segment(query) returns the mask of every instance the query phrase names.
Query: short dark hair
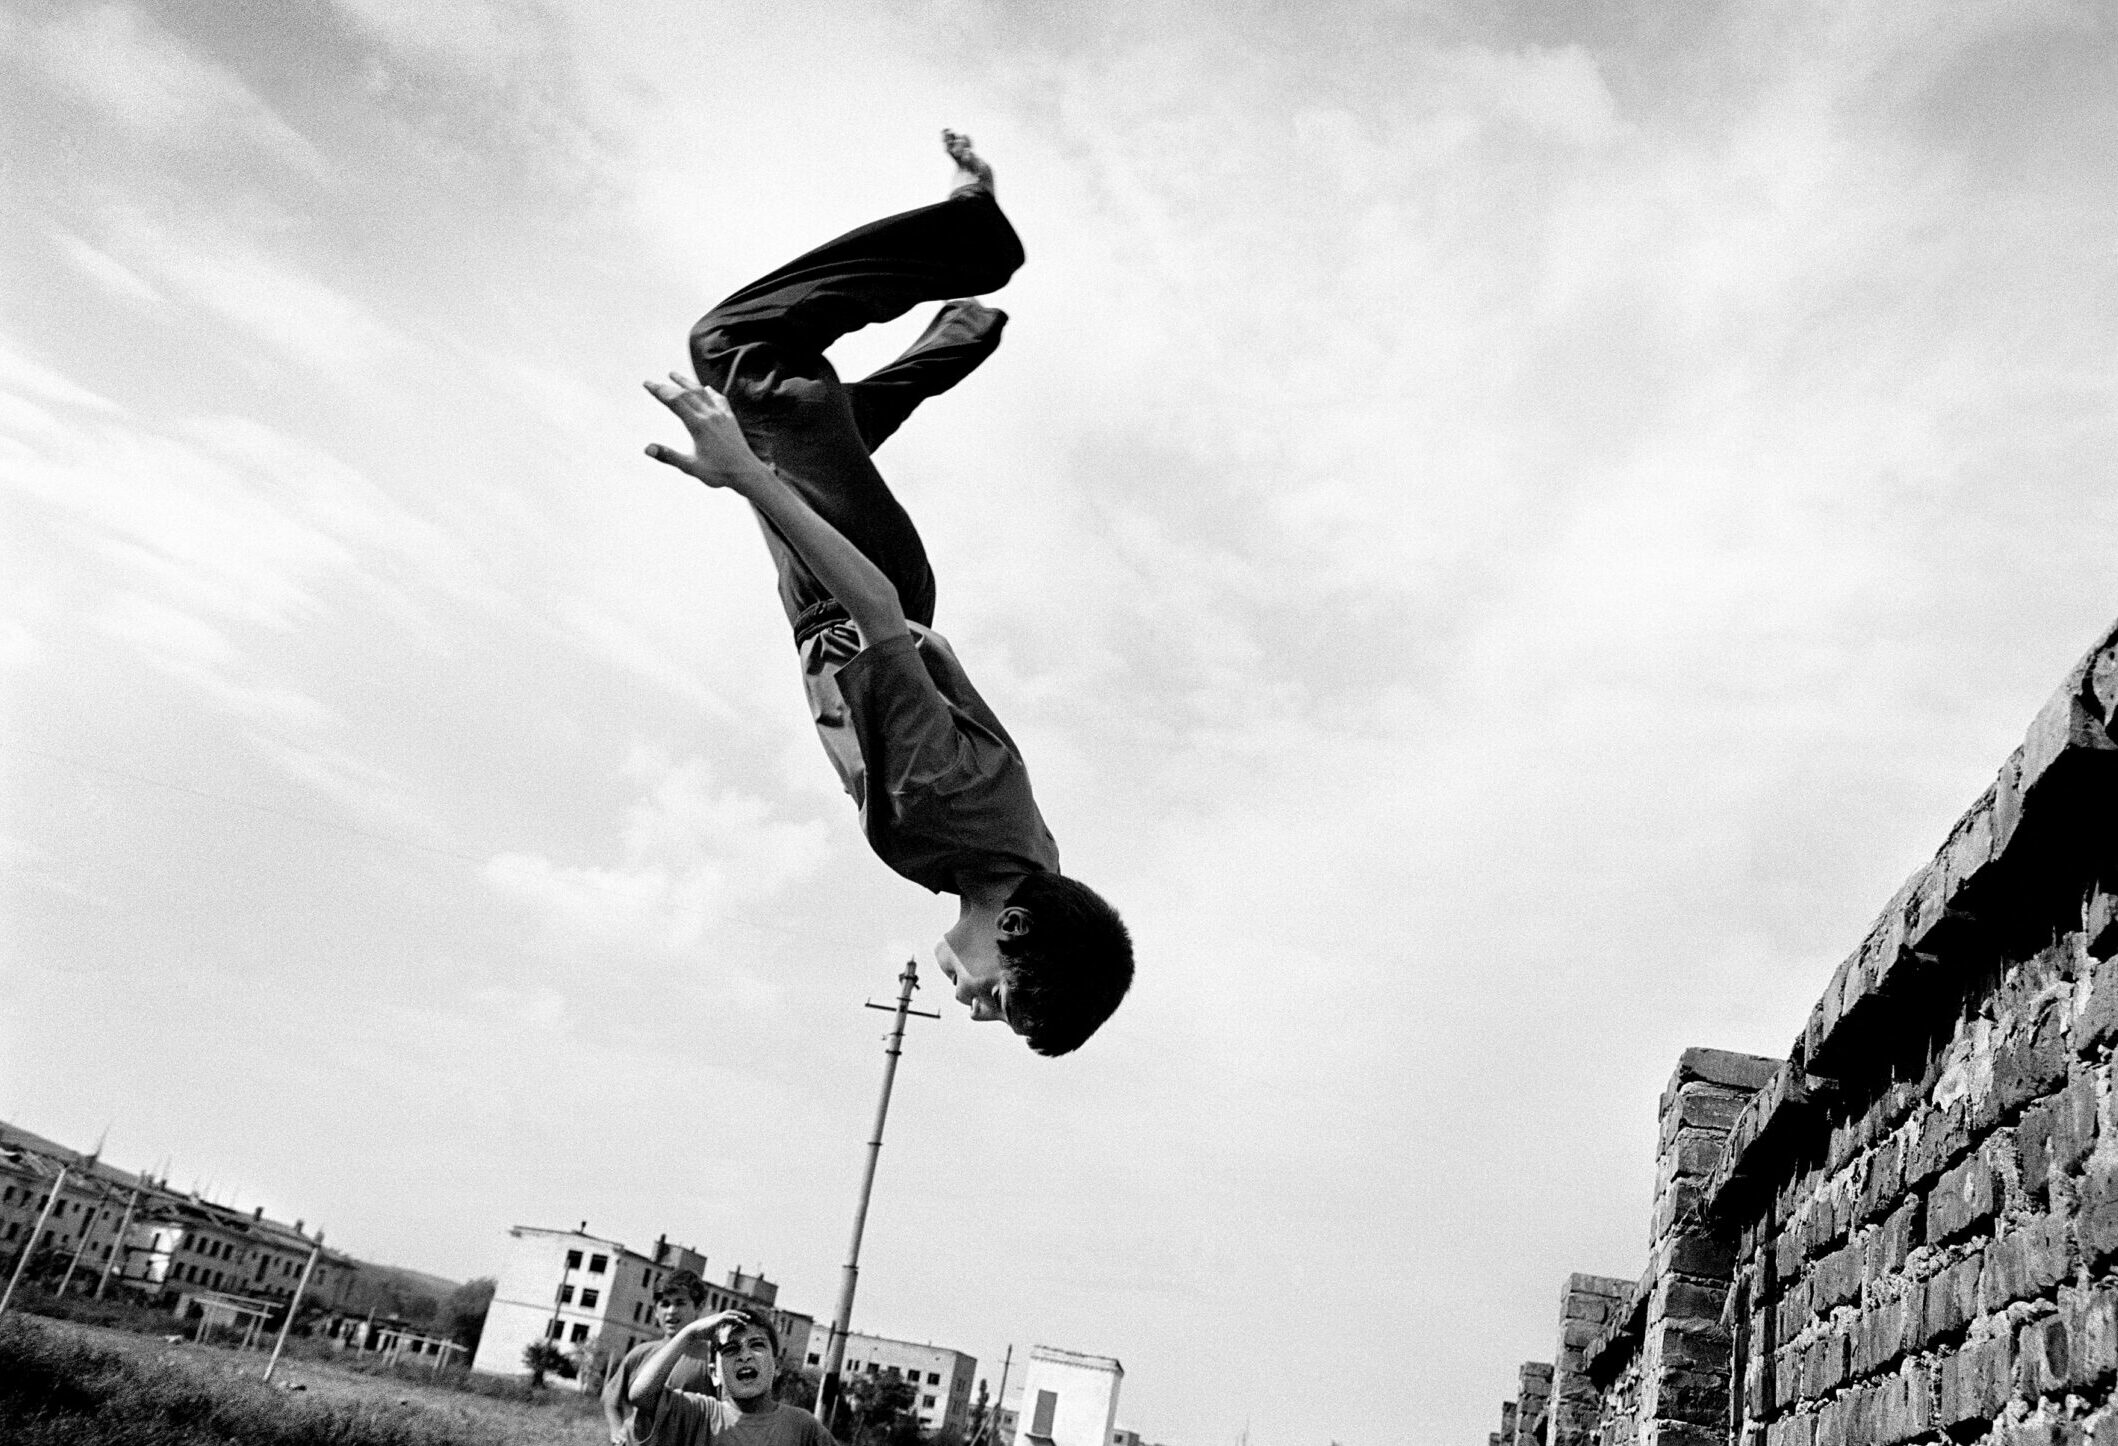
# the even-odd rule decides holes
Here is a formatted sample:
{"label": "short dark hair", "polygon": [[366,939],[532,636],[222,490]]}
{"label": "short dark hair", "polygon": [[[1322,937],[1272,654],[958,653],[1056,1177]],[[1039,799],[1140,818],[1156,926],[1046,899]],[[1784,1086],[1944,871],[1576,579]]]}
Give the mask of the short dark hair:
{"label": "short dark hair", "polygon": [[691,1270],[679,1268],[669,1275],[656,1287],[653,1298],[657,1302],[667,1299],[683,1298],[696,1307],[706,1296],[706,1287],[701,1277]]}
{"label": "short dark hair", "polygon": [[1009,1022],[1036,1053],[1056,1057],[1077,1049],[1112,1015],[1130,988],[1134,970],[1132,942],[1123,920],[1105,900],[1081,882],[1049,871],[1025,875],[1009,896],[1008,905],[1025,909],[1031,922],[1024,933],[1001,936],[998,948],[1009,963]]}
{"label": "short dark hair", "polygon": [[776,1362],[781,1354],[781,1343],[776,1327],[767,1313],[737,1306],[729,1312],[737,1318],[733,1325],[724,1327],[717,1331],[713,1347],[717,1352],[723,1348],[747,1326],[760,1329],[767,1335],[773,1357]]}

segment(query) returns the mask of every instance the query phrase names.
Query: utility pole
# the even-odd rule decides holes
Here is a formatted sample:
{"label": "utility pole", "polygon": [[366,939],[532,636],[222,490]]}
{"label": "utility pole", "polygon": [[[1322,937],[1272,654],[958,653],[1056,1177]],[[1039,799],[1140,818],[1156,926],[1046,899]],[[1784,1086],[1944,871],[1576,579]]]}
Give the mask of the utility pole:
{"label": "utility pole", "polygon": [[60,1282],[56,1295],[63,1298],[70,1284],[71,1278],[85,1253],[92,1237],[93,1228],[107,1204],[107,1197],[99,1191],[92,1203],[93,1207],[89,1213],[86,1224],[81,1227],[76,1249]]}
{"label": "utility pole", "polygon": [[[859,1254],[898,1060],[901,1054],[908,1015],[938,1019],[939,1013],[910,1009],[911,995],[918,986],[916,961],[909,959],[898,977],[901,987],[894,1009],[894,1023],[886,1042],[886,1063],[859,1194],[857,1207],[835,1315],[823,1361],[815,1411],[828,1429],[840,1396],[839,1377],[857,1284]],[[866,1008],[890,1011],[892,1007],[868,1002]]]}
{"label": "utility pole", "polygon": [[969,1446],[980,1446],[981,1442],[999,1446],[998,1417],[1004,1406],[1005,1393],[1010,1372],[1012,1356],[1012,1342],[1006,1348],[998,1390]]}
{"label": "utility pole", "polygon": [[141,1197],[141,1189],[135,1185],[128,1202],[124,1215],[113,1242],[112,1254],[105,1261],[93,1298],[102,1299],[115,1267],[120,1277],[124,1278],[124,1261],[129,1254],[129,1229]]}
{"label": "utility pole", "polygon": [[287,1313],[277,1337],[271,1358],[261,1378],[269,1383],[279,1360],[300,1304],[320,1255],[323,1243],[323,1231],[319,1229],[295,1292],[287,1307]]}
{"label": "utility pole", "polygon": [[5,1313],[23,1273],[65,1185],[67,1166],[61,1165],[50,1193],[46,1198],[35,1225],[25,1241],[15,1267],[4,1292],[0,1292],[0,1315]]}

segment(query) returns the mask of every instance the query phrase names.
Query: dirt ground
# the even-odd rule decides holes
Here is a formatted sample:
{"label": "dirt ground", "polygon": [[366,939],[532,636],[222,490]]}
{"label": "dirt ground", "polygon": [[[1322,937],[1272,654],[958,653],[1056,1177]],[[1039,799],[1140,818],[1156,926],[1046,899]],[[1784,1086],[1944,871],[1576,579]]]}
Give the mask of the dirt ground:
{"label": "dirt ground", "polygon": [[[608,1439],[596,1404],[563,1387],[553,1388],[537,1403],[492,1398],[412,1380],[361,1374],[330,1362],[283,1356],[272,1382],[274,1389],[299,1389],[316,1400],[353,1402],[370,1408],[410,1408],[440,1430],[463,1429],[465,1435],[496,1433],[524,1446],[602,1446]],[[129,1356],[144,1366],[156,1360],[181,1360],[200,1376],[224,1375],[259,1381],[270,1357],[269,1348],[244,1352],[225,1346],[202,1345],[70,1322],[38,1319],[37,1326],[59,1333],[71,1333],[98,1347]]]}

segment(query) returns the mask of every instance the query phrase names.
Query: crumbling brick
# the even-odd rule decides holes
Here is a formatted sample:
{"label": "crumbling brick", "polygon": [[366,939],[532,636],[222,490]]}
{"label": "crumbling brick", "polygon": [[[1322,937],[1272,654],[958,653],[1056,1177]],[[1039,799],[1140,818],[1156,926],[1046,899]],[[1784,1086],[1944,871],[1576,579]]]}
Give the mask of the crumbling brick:
{"label": "crumbling brick", "polygon": [[1891,1136],[1882,1140],[1870,1154],[1865,1163],[1858,1208],[1858,1221],[1865,1223],[1889,1212],[1894,1206],[1903,1188],[1903,1173],[1901,1157],[1901,1143],[1898,1137]]}
{"label": "crumbling brick", "polygon": [[1983,1156],[1975,1156],[1943,1174],[1928,1196],[1926,1240],[1931,1244],[1943,1243],[1992,1218],[1997,1208],[1998,1194],[1993,1170]]}
{"label": "crumbling brick", "polygon": [[2069,1040],[2076,1053],[2086,1055],[2108,1040],[2118,1036],[2118,953],[2100,959],[2089,976],[2090,989],[2087,1001],[2073,1023]]}
{"label": "crumbling brick", "polygon": [[2118,1294],[2107,1286],[2088,1289],[2062,1289],[2059,1293],[2060,1315],[2067,1333],[2068,1355],[2065,1385],[2078,1389],[2106,1382],[2118,1369]]}
{"label": "crumbling brick", "polygon": [[2047,1216],[1986,1246],[1979,1293],[1982,1308],[1989,1312],[1999,1310],[2014,1302],[2049,1293],[2068,1274],[2072,1261],[2065,1220]]}
{"label": "crumbling brick", "polygon": [[1969,1344],[1942,1360],[1936,1406],[1939,1426],[1953,1429],[1972,1422],[1990,1421],[2007,1401],[2011,1393],[2011,1338],[2005,1334]]}
{"label": "crumbling brick", "polygon": [[2108,1162],[2091,1166],[2080,1190],[2076,1227],[2083,1253],[2092,1265],[2099,1266],[2118,1253],[2118,1167]]}
{"label": "crumbling brick", "polygon": [[1973,1255],[1955,1263],[1926,1281],[1923,1296],[1923,1314],[1919,1337],[1922,1345],[1928,1345],[1961,1329],[1976,1316],[1978,1283],[1982,1267],[1982,1255]]}

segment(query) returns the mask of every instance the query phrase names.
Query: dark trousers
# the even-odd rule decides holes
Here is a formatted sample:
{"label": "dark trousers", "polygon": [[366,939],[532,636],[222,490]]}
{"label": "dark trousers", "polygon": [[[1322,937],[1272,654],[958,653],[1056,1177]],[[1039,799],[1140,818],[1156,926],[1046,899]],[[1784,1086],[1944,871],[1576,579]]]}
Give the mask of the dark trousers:
{"label": "dark trousers", "polygon": [[[697,377],[726,396],[752,447],[816,511],[891,578],[909,620],[932,625],[936,583],[918,532],[871,462],[871,454],[922,401],[958,383],[998,347],[1005,314],[951,302],[906,353],[864,380],[844,384],[822,353],[834,340],[862,326],[895,319],[921,302],[970,296],[1002,287],[1024,259],[1019,240],[989,192],[970,187],[942,202],[863,226],[796,259],[730,296],[699,321],[689,339]],[[779,573],[781,598],[798,640],[845,614],[778,531],[760,518]]]}

